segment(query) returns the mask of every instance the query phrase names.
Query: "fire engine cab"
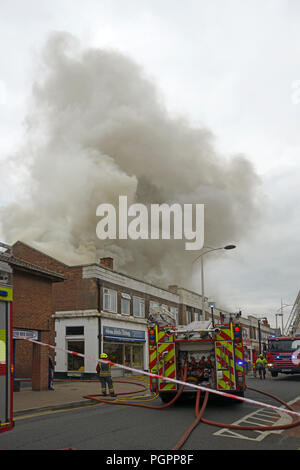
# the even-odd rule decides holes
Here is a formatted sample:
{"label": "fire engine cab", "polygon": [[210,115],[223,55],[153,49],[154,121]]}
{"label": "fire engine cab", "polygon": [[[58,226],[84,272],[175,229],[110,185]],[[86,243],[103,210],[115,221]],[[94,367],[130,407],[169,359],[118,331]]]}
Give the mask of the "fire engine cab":
{"label": "fire engine cab", "polygon": [[[186,382],[229,393],[244,396],[245,384],[245,374],[242,335],[242,328],[237,318],[235,322],[232,318],[227,322],[222,316],[222,322],[212,326],[210,321],[204,322],[193,322],[184,329],[176,328],[173,318],[166,309],[151,314],[149,320],[148,336],[149,342],[149,372],[169,379],[183,380],[185,367],[187,367],[187,375]],[[159,394],[163,402],[167,403],[174,397],[178,390],[179,385],[161,378],[151,377],[151,391]],[[183,392],[196,393],[191,387],[185,386]]]}

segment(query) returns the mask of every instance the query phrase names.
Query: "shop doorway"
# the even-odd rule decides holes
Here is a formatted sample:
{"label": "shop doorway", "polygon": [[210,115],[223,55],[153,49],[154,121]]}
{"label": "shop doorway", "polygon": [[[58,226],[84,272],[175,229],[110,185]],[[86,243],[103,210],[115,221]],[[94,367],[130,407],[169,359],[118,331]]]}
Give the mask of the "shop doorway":
{"label": "shop doorway", "polygon": [[[68,353],[67,366],[68,372],[84,372],[84,357],[77,356],[72,354]],[[85,347],[84,342],[83,340],[67,340],[67,348],[68,350],[82,354],[84,354]]]}

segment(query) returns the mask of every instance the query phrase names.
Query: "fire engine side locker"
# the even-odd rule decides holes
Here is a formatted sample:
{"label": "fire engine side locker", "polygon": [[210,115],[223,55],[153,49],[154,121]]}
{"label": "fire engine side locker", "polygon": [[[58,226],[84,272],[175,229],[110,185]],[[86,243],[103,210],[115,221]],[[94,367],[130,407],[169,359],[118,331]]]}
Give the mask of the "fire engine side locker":
{"label": "fire engine side locker", "polygon": [[216,382],[218,390],[236,390],[236,382],[234,366],[234,346],[232,341],[216,341],[215,346],[216,368]]}
{"label": "fire engine side locker", "polygon": [[217,328],[220,328],[220,332],[216,334],[215,352],[216,362],[216,388],[219,390],[236,390],[237,386],[236,384],[235,363],[235,353],[233,327],[232,329],[232,323],[229,325],[216,325]]}
{"label": "fire engine side locker", "polygon": [[[176,361],[175,363],[176,355],[174,337],[174,335],[168,335],[162,327],[162,329],[158,328],[157,338],[158,340],[157,346],[158,362],[158,374],[165,377],[171,378],[176,380]],[[164,391],[177,391],[177,384],[160,379],[158,381],[158,388],[159,392]]]}

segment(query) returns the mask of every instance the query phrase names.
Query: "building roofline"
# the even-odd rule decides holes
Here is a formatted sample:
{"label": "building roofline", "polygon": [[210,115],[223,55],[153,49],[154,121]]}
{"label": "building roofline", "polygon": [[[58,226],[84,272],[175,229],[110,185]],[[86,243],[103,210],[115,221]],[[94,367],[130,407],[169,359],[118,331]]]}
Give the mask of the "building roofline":
{"label": "building roofline", "polygon": [[12,250],[17,244],[21,244],[35,251],[40,254],[49,258],[65,267],[70,267],[70,266],[63,262],[44,252],[20,240],[17,240],[12,246]]}
{"label": "building roofline", "polygon": [[67,278],[61,274],[45,269],[33,264],[13,256],[8,256],[4,254],[0,254],[0,261],[6,262],[13,267],[17,269],[26,271],[31,273],[35,275],[39,275],[46,278],[50,279],[54,282],[59,282],[63,281]]}
{"label": "building roofline", "polygon": [[94,266],[105,270],[109,272],[112,272],[116,274],[133,280],[139,282],[143,283],[157,289],[163,290],[168,293],[171,294],[179,296],[175,293],[167,289],[167,288],[156,285],[142,279],[137,278],[125,273],[114,270],[111,269],[107,267],[94,262],[95,263],[90,263],[81,265],[69,266],[69,268],[77,268],[81,267],[82,268]]}

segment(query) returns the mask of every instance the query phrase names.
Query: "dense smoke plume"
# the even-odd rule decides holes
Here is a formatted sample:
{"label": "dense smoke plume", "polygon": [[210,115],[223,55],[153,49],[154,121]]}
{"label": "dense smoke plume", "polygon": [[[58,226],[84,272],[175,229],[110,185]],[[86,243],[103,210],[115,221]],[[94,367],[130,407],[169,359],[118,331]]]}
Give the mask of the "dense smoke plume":
{"label": "dense smoke plume", "polygon": [[173,118],[168,114],[155,87],[139,66],[127,57],[115,51],[83,48],[74,37],[66,33],[54,33],[48,40],[42,53],[26,122],[27,130],[25,143],[10,160],[15,169],[22,168],[24,181],[22,195],[13,205],[1,208],[5,241],[9,243],[21,240],[69,264],[82,264],[97,261],[102,256],[113,256],[116,269],[164,286],[175,282],[187,286],[192,261],[198,253],[184,251],[184,241],[100,241],[96,235],[96,207],[102,203],[117,204],[119,195],[127,195],[129,204],[134,202],[151,203],[205,203],[205,245],[217,246],[238,241],[247,235],[257,217],[257,191],[259,180],[249,161],[242,155],[226,158],[217,154],[214,148],[213,135],[206,129],[192,127],[185,118]]}

